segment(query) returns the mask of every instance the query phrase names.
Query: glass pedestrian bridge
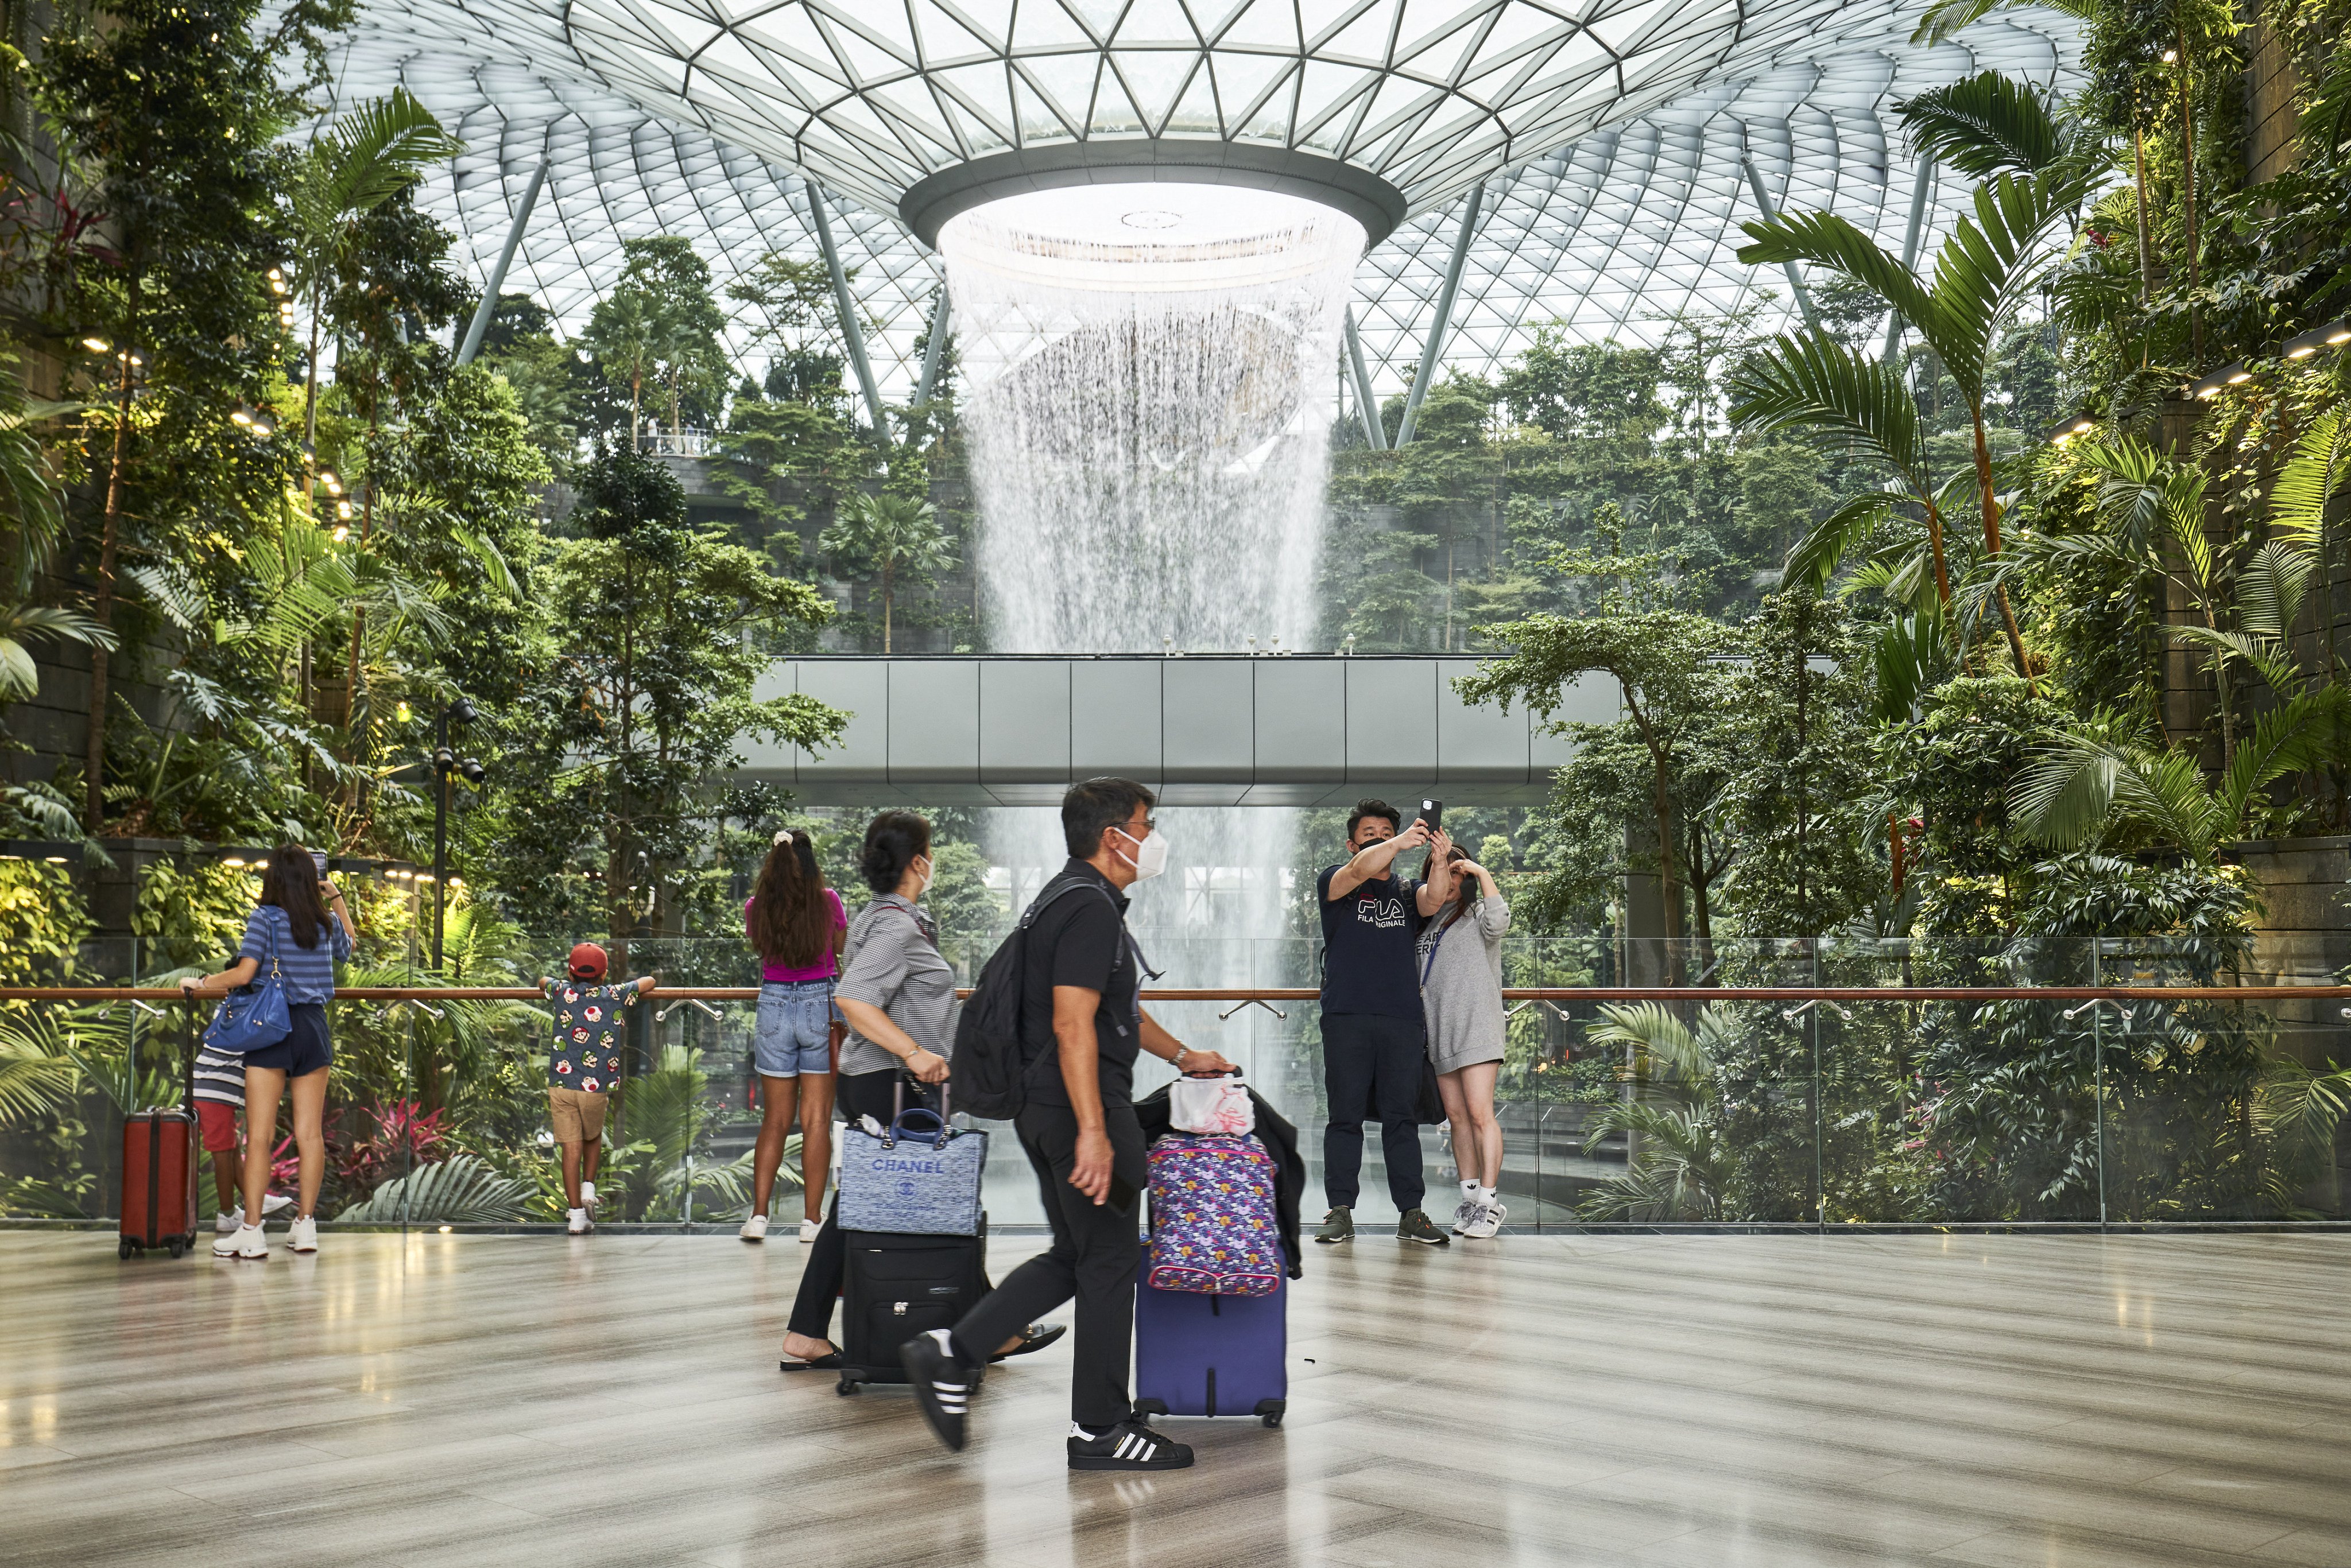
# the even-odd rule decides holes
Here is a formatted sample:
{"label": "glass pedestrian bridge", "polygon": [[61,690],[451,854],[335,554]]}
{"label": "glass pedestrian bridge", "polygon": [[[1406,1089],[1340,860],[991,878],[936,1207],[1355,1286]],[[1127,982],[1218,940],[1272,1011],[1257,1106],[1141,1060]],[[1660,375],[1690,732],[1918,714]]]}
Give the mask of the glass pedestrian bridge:
{"label": "glass pedestrian bridge", "polygon": [[1614,722],[1621,714],[1614,678],[1591,674],[1566,687],[1552,717],[1464,705],[1451,685],[1482,662],[1464,656],[1176,655],[809,656],[777,662],[758,687],[760,699],[800,693],[853,714],[840,742],[820,753],[747,740],[737,778],[778,784],[810,805],[1057,805],[1072,778],[1113,774],[1146,783],[1172,805],[1309,805],[1347,803],[1369,794],[1407,798],[1429,792],[1463,805],[1538,805],[1547,797],[1552,774],[1573,755],[1573,743],[1551,732],[1551,722]]}

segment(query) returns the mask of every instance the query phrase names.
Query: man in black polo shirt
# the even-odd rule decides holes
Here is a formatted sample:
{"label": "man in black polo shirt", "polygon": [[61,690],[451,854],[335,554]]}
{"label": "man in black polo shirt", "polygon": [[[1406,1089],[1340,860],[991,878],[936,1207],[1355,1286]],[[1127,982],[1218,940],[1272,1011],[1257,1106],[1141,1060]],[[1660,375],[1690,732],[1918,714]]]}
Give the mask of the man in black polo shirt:
{"label": "man in black polo shirt", "polygon": [[1133,1415],[1128,1392],[1135,1277],[1141,1257],[1139,1202],[1147,1179],[1143,1136],[1133,1106],[1133,1066],[1140,1049],[1191,1073],[1227,1073],[1232,1065],[1217,1053],[1187,1049],[1139,1007],[1141,963],[1123,925],[1127,888],[1165,870],[1168,846],[1153,824],[1154,794],[1132,781],[1104,777],[1073,785],[1061,812],[1070,861],[1039,895],[1040,908],[1027,933],[1022,1011],[1024,1041],[1031,1064],[1015,1131],[1039,1178],[1054,1241],[1048,1251],[1024,1263],[948,1331],[933,1331],[908,1343],[902,1355],[924,1416],[950,1449],[964,1447],[966,1411],[987,1352],[1074,1295],[1072,1425],[1067,1446],[1071,1469],[1165,1469],[1191,1465],[1192,1450],[1150,1429]]}
{"label": "man in black polo shirt", "polygon": [[1329,1116],[1323,1152],[1329,1212],[1314,1240],[1328,1244],[1349,1241],[1354,1234],[1352,1211],[1359,1196],[1364,1119],[1379,1120],[1388,1189],[1400,1215],[1397,1239],[1441,1247],[1449,1240],[1422,1211],[1425,1189],[1416,1106],[1426,1046],[1415,947],[1422,923],[1437,912],[1437,903],[1427,885],[1395,874],[1394,860],[1408,850],[1433,844],[1442,856],[1450,841],[1418,820],[1400,832],[1396,810],[1381,800],[1360,801],[1346,823],[1349,860],[1322,870],[1317,886],[1324,947],[1322,1028]]}

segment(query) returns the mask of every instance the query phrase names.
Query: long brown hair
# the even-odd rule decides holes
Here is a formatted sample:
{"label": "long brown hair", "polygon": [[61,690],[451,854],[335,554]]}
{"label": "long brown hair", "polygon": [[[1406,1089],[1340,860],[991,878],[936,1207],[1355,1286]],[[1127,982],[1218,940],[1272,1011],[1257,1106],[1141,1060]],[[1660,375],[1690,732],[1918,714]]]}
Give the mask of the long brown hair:
{"label": "long brown hair", "polygon": [[257,903],[285,909],[295,943],[305,950],[316,950],[329,931],[329,918],[318,889],[319,873],[311,853],[298,844],[279,845],[271,854]]}
{"label": "long brown hair", "polygon": [[[1470,916],[1475,904],[1482,896],[1475,877],[1457,877],[1457,889],[1444,921],[1445,928]],[[1446,857],[1447,866],[1456,866],[1469,858],[1466,851],[1456,844]]]}
{"label": "long brown hair", "polygon": [[830,950],[833,924],[830,901],[825,897],[826,885],[810,835],[803,829],[778,834],[757,877],[749,922],[751,943],[765,961],[798,968],[814,967]]}

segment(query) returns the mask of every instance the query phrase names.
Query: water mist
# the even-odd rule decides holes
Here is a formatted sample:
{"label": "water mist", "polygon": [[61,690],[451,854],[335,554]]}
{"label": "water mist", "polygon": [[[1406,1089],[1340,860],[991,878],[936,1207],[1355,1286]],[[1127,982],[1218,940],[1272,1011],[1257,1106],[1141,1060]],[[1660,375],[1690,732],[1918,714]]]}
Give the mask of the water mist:
{"label": "water mist", "polygon": [[[963,417],[980,522],[976,551],[984,642],[993,652],[1221,652],[1304,648],[1313,637],[1327,461],[1328,398],[1353,268],[1366,236],[1353,218],[1298,198],[1227,187],[1136,183],[1033,192],[958,214],[940,233],[966,394]],[[1253,941],[1282,931],[1282,870],[1295,838],[1296,812],[1281,808],[1194,808],[1161,812],[1176,857],[1166,877],[1138,888],[1133,926],[1158,939],[1152,955],[1179,984],[1239,983],[1259,978],[1267,958]],[[997,813],[993,849],[1022,895],[1062,859],[1055,813]]]}

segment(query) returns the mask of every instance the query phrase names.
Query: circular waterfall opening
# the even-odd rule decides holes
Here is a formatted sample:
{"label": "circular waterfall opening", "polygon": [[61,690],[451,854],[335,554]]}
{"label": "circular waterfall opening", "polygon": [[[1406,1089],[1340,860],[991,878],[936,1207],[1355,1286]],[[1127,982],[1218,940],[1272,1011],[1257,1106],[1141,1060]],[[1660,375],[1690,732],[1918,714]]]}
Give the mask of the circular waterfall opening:
{"label": "circular waterfall opening", "polygon": [[1329,410],[1343,310],[1365,232],[1353,218],[1296,196],[1225,186],[1138,182],[1026,192],[957,214],[939,233],[967,398],[964,417],[980,521],[977,556],[984,644],[996,652],[1228,651],[1303,646],[1313,637]]}
{"label": "circular waterfall opening", "polygon": [[[975,548],[983,647],[999,653],[1233,653],[1307,649],[1314,639],[1329,429],[1343,313],[1366,232],[1354,218],[1298,197],[1228,186],[1134,182],[1028,192],[957,214],[939,231],[965,396],[962,415],[979,524]],[[1287,807],[1184,807],[1161,813],[1176,854],[1169,876],[1136,888],[1135,927],[1154,933],[1153,956],[1190,984],[1290,982],[1283,910],[1298,814]],[[1056,812],[1015,808],[990,813],[993,857],[1011,869],[1016,909],[1064,857]],[[1240,1027],[1217,1028],[1213,1006],[1175,1003],[1165,1021],[1238,1054]]]}

